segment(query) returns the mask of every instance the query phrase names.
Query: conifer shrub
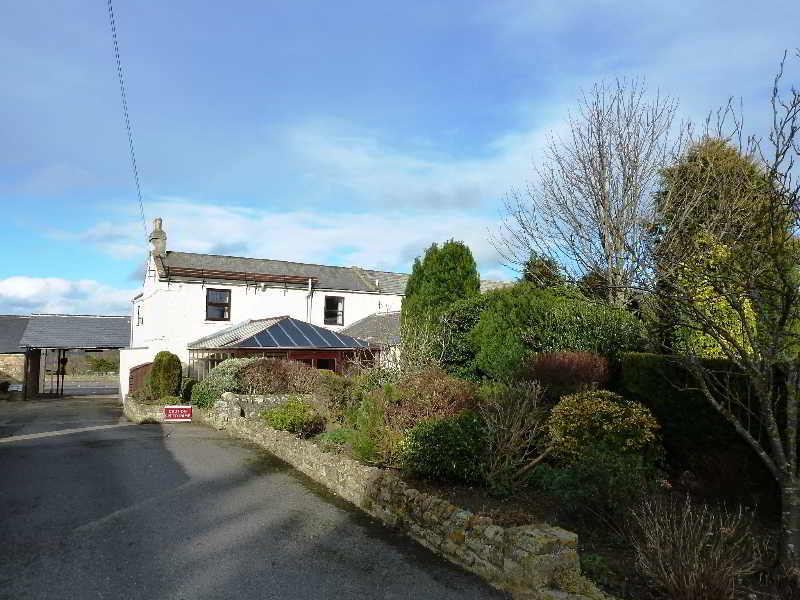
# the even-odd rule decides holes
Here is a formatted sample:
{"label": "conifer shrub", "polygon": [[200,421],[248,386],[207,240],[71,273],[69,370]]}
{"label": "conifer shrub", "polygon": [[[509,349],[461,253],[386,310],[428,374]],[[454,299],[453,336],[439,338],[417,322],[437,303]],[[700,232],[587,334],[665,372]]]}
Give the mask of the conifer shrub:
{"label": "conifer shrub", "polygon": [[457,377],[474,382],[479,382],[483,374],[476,362],[476,354],[477,350],[470,336],[471,332],[478,323],[482,312],[488,307],[493,297],[490,293],[474,296],[459,300],[449,307],[443,315],[442,322],[447,334],[446,341],[441,361],[442,367],[445,371]]}
{"label": "conifer shrub", "polygon": [[183,401],[187,403],[191,403],[191,398],[192,388],[197,384],[197,380],[191,377],[184,377],[181,384],[181,391],[180,395]]}
{"label": "conifer shrub", "polygon": [[160,351],[154,358],[149,375],[153,395],[157,398],[161,398],[167,396],[176,396],[180,394],[182,378],[182,368],[180,360],[175,354],[167,351]]}

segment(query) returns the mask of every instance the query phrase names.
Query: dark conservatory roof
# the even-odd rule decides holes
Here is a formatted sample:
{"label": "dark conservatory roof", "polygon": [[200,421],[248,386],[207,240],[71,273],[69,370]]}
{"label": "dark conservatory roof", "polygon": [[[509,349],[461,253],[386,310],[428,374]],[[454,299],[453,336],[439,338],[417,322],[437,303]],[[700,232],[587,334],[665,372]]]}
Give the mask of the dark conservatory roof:
{"label": "dark conservatory roof", "polygon": [[130,339],[130,317],[124,316],[68,315],[34,314],[29,317],[28,326],[19,342],[20,346],[35,348],[89,349],[111,349],[127,347]]}
{"label": "dark conservatory roof", "polygon": [[390,312],[375,313],[357,321],[342,330],[341,333],[362,339],[377,345],[395,345],[399,344],[400,334],[400,311]]}
{"label": "dark conservatory roof", "polygon": [[188,344],[189,350],[235,348],[307,349],[356,349],[372,347],[369,342],[286,316],[246,320],[194,341]]}
{"label": "dark conservatory roof", "polygon": [[20,341],[28,323],[29,317],[17,315],[0,315],[0,354],[21,353],[25,351],[20,347]]}

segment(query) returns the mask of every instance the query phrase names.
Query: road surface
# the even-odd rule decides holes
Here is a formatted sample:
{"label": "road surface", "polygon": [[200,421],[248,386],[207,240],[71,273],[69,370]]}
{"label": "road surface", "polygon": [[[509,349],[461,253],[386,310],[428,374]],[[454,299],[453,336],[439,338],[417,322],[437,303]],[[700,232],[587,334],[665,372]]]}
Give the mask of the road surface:
{"label": "road surface", "polygon": [[452,599],[505,598],[476,577],[453,566],[409,540],[388,530],[262,451],[198,424],[128,425],[115,397],[76,397],[57,400],[0,403],[0,599],[258,599]]}

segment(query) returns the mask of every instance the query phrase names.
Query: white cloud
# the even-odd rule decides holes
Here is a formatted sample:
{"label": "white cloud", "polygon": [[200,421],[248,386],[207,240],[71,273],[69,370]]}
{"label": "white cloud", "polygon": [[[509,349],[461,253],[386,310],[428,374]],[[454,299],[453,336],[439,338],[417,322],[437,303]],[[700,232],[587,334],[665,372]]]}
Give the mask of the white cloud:
{"label": "white cloud", "polygon": [[[323,264],[353,265],[388,270],[407,269],[414,258],[433,242],[442,242],[451,238],[464,241],[471,249],[481,269],[498,269],[499,258],[489,241],[489,230],[496,228],[496,221],[490,217],[459,212],[408,213],[404,212],[322,214],[302,211],[278,212],[241,207],[201,204],[185,199],[171,197],[146,205],[147,215],[163,217],[168,249],[189,252],[228,254]],[[139,230],[123,224],[114,230],[119,234],[97,242],[111,254],[118,245],[132,245],[142,257],[147,252]]]}
{"label": "white cloud", "polygon": [[15,314],[24,314],[36,312],[74,314],[112,314],[123,315],[129,313],[131,300],[136,290],[125,290],[112,287],[93,280],[70,280],[59,278],[43,278],[16,276],[0,280],[0,313]]}
{"label": "white cloud", "polygon": [[288,133],[288,145],[304,166],[305,175],[315,181],[342,187],[355,194],[362,203],[375,208],[402,207],[429,211],[458,209],[465,210],[497,206],[499,200],[511,187],[522,184],[530,177],[532,162],[542,148],[551,130],[563,125],[539,126],[503,134],[483,145],[480,157],[464,158],[433,152],[430,147],[398,148],[377,136],[358,133],[342,126],[316,121],[295,126]]}

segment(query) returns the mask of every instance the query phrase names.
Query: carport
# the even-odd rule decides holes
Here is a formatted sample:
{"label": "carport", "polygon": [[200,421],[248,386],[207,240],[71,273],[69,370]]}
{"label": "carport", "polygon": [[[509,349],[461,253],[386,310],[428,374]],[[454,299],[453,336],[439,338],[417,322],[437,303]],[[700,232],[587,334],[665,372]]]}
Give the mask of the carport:
{"label": "carport", "polygon": [[42,373],[42,366],[51,352],[56,354],[58,368],[49,374],[49,393],[59,396],[63,394],[64,379],[66,364],[66,353],[70,350],[83,350],[87,352],[124,348],[128,346],[130,335],[130,317],[124,316],[34,314],[29,317],[27,326],[19,342],[25,353],[25,398],[39,395],[47,382],[48,373]]}

